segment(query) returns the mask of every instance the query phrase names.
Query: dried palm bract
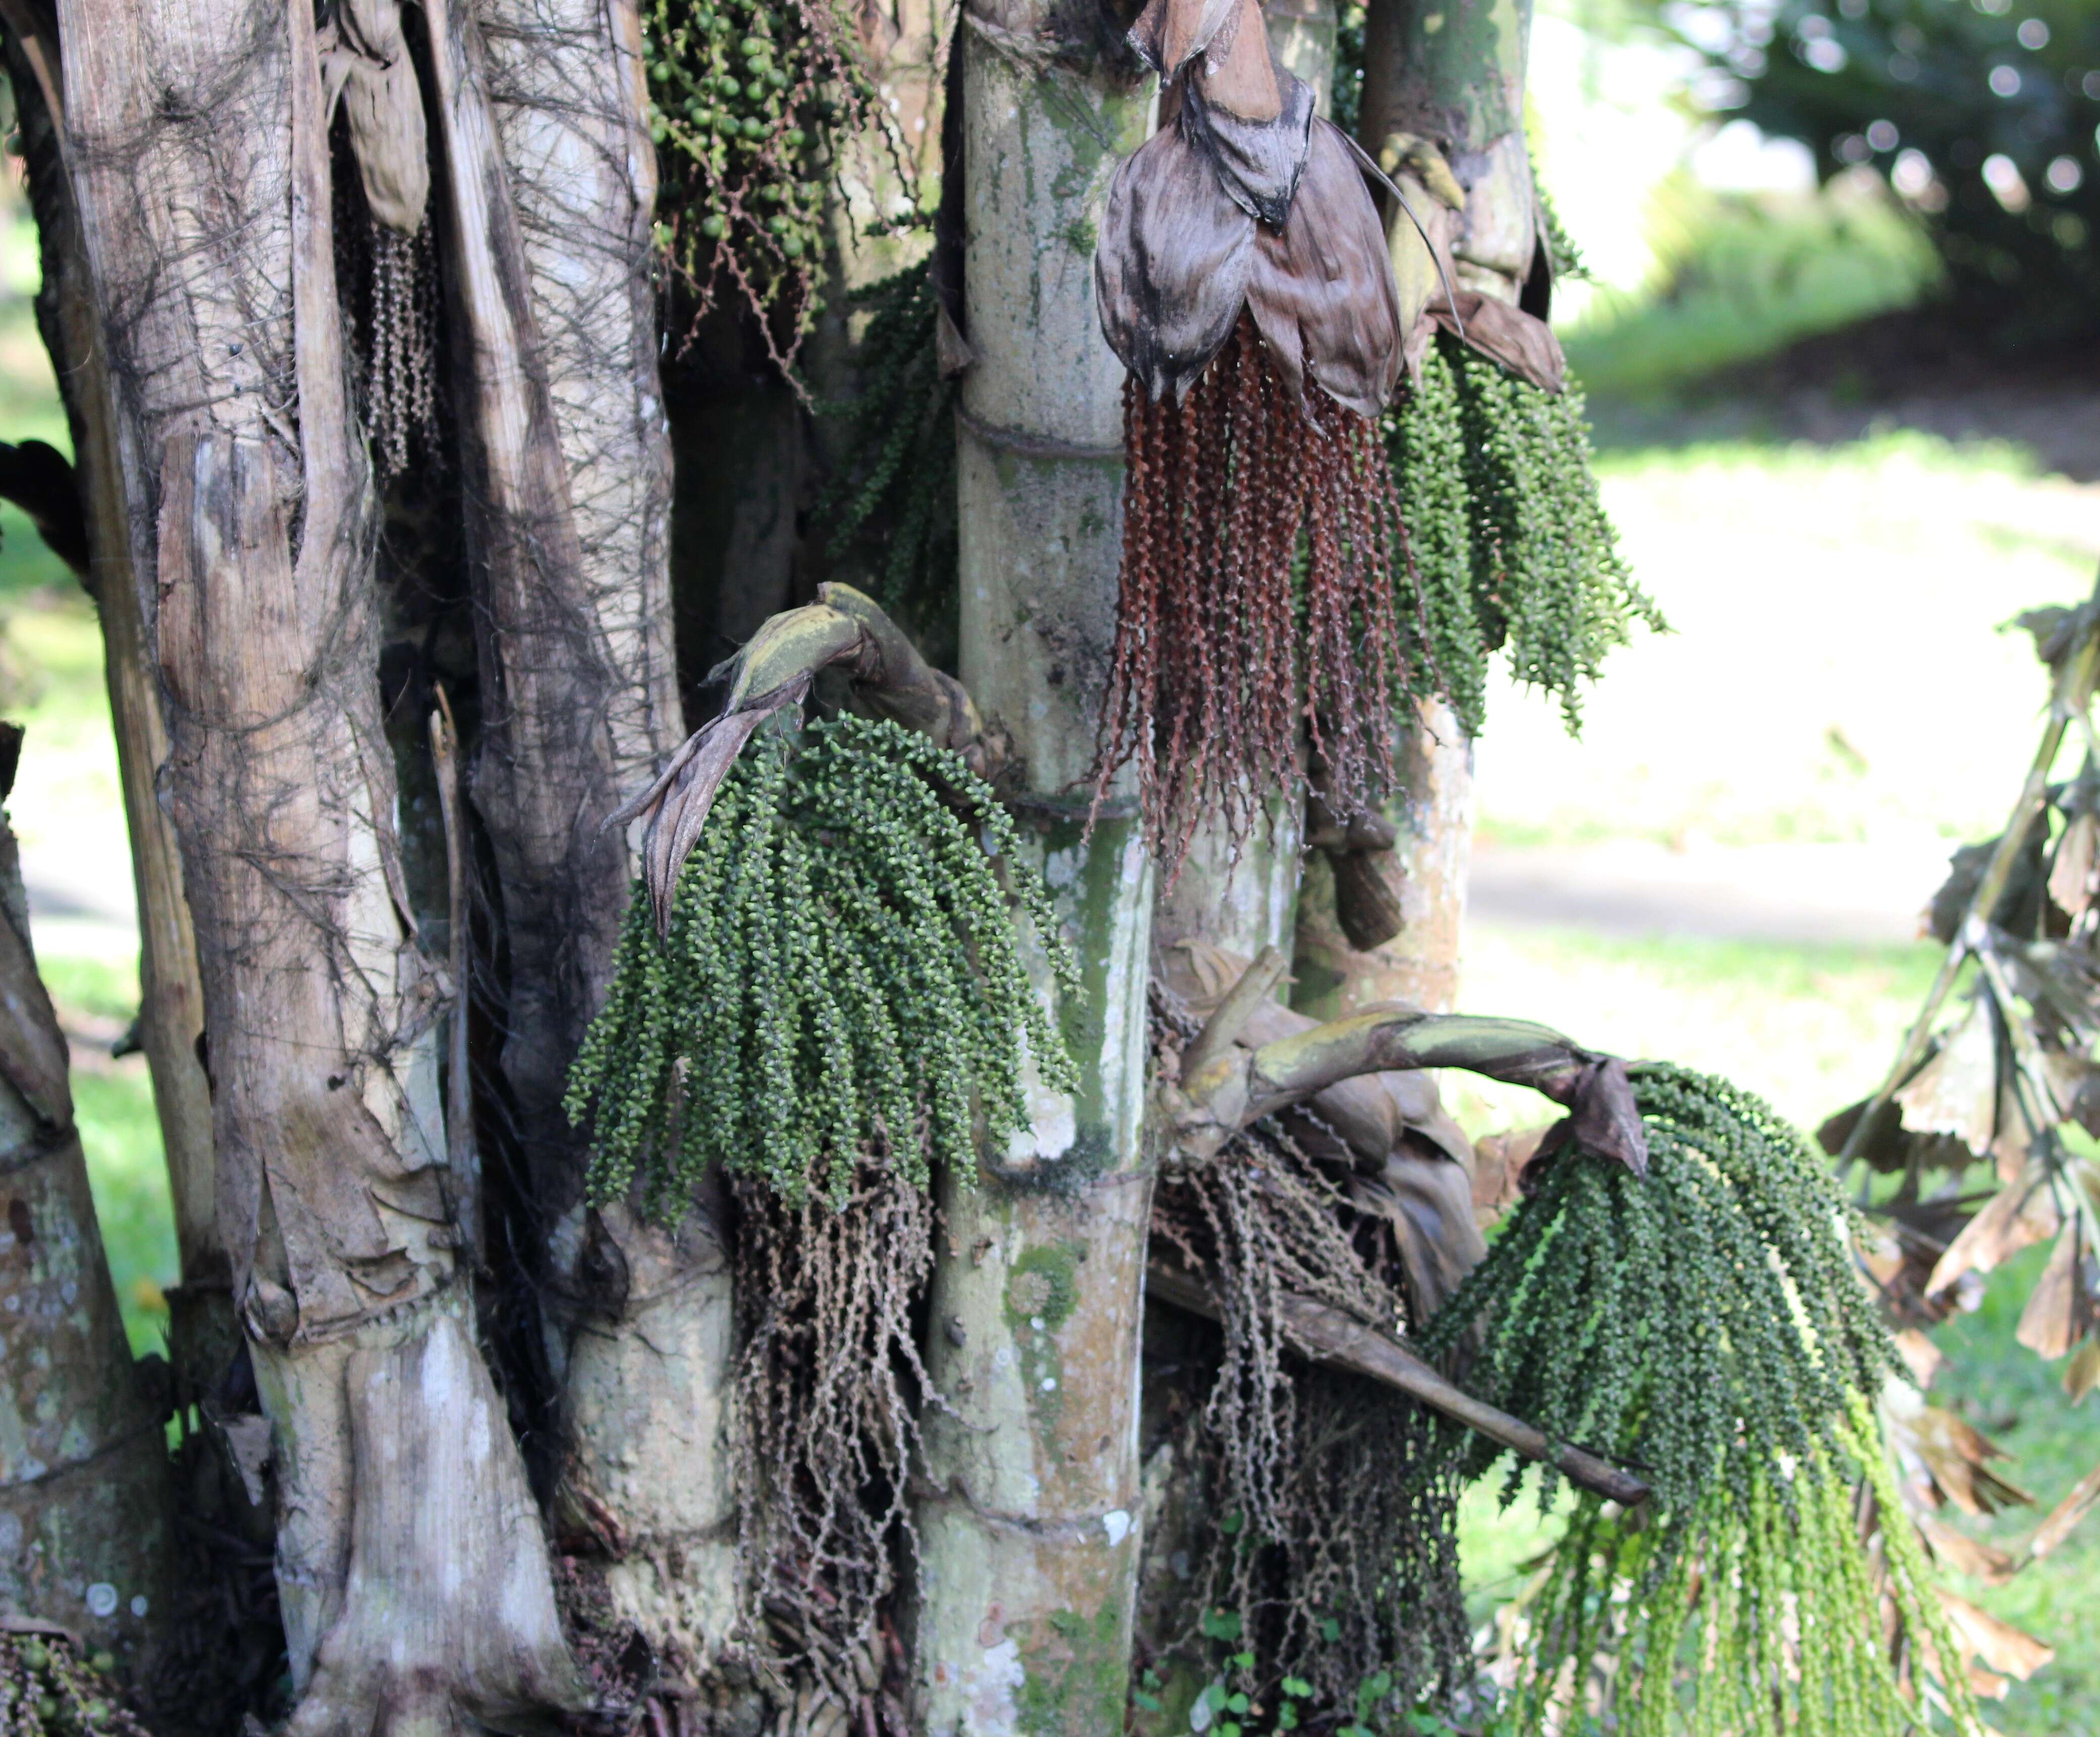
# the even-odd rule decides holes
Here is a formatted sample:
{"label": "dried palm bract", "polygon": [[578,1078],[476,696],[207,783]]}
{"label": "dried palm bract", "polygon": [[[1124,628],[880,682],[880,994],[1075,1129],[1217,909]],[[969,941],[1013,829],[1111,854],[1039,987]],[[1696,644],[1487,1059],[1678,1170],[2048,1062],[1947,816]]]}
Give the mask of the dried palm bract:
{"label": "dried palm bract", "polygon": [[1389,697],[1398,682],[1394,574],[1401,520],[1375,427],[1402,366],[1400,310],[1379,218],[1343,135],[1313,114],[1312,91],[1273,62],[1256,0],[1152,0],[1132,40],[1165,82],[1161,130],[1117,170],[1094,264],[1103,334],[1127,368],[1125,528],[1115,648],[1096,759],[1097,793],[1134,763],[1147,830],[1171,873],[1200,819],[1218,814],[1236,841],[1246,836],[1273,790],[1302,780],[1301,731],[1341,804],[1359,812],[1380,793],[1390,758]]}

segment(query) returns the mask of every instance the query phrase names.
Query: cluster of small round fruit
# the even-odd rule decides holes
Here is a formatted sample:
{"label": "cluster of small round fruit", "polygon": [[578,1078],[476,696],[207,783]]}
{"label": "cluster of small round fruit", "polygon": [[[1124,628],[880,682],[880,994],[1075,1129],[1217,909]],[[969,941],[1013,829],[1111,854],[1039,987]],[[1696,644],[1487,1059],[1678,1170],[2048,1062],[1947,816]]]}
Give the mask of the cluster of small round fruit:
{"label": "cluster of small round fruit", "polygon": [[757,312],[777,317],[790,344],[818,311],[813,280],[822,250],[823,188],[814,172],[823,132],[840,120],[864,121],[874,108],[874,93],[829,0],[651,0],[647,55],[653,134],[660,151],[659,242],[705,309],[725,274],[735,280]]}
{"label": "cluster of small round fruit", "polygon": [[78,1734],[78,1737],[144,1737],[143,1729],[108,1687],[106,1678],[117,1667],[114,1655],[104,1650],[84,1654],[68,1640],[56,1635],[0,1632],[0,1732],[9,1737],[57,1737],[57,1734]]}

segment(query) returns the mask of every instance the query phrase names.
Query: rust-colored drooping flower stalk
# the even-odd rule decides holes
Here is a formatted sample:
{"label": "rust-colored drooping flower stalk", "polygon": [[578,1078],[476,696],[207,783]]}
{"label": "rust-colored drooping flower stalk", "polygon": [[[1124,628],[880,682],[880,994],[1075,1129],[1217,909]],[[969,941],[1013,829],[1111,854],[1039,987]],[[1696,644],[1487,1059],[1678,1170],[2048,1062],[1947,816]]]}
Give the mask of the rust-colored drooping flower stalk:
{"label": "rust-colored drooping flower stalk", "polygon": [[1401,684],[1393,613],[1392,553],[1403,533],[1375,420],[1394,390],[1402,358],[1398,300],[1379,215],[1342,134],[1313,114],[1310,90],[1273,63],[1256,0],[1152,0],[1132,38],[1164,79],[1161,130],[1118,169],[1095,262],[1104,335],[1126,366],[1126,519],[1115,651],[1096,756],[1097,800],[1125,766],[1134,766],[1149,841],[1171,877],[1203,817],[1220,817],[1237,844],[1276,793],[1301,783],[1303,739],[1334,802],[1353,814],[1379,796],[1391,759],[1391,697]]}
{"label": "rust-colored drooping flower stalk", "polygon": [[1251,831],[1268,793],[1299,780],[1301,731],[1343,806],[1353,811],[1374,800],[1391,752],[1388,701],[1400,675],[1389,550],[1399,533],[1397,506],[1376,424],[1318,392],[1303,399],[1286,385],[1251,318],[1243,317],[1212,364],[1182,397],[1151,398],[1134,375],[1125,385],[1125,438],[1129,464],[1119,612],[1112,671],[1102,718],[1097,776],[1103,785],[1123,765],[1134,763],[1154,846],[1171,873],[1201,816],[1219,815],[1236,842]]}

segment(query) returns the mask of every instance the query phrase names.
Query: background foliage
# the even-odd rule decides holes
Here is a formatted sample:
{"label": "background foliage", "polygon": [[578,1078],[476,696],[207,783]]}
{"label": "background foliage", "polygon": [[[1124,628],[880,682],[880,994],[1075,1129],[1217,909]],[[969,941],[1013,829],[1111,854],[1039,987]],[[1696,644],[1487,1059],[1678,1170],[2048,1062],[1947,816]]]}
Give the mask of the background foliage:
{"label": "background foliage", "polygon": [[1652,9],[1719,75],[1706,92],[1720,111],[1811,146],[1824,175],[1872,162],[1926,219],[1957,291],[2007,339],[2046,338],[2092,326],[2100,286],[2100,10],[2083,0],[1709,0]]}

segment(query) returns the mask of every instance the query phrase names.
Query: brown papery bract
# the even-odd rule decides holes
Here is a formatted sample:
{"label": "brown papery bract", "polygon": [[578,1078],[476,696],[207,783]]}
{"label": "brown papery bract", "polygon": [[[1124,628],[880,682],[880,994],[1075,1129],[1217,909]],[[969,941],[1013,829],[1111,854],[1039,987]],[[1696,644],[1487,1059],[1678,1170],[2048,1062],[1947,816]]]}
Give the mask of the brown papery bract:
{"label": "brown papery bract", "polygon": [[1134,377],[1125,386],[1125,435],[1128,466],[1117,634],[1094,771],[1097,806],[1123,767],[1134,764],[1149,841],[1171,882],[1200,820],[1218,815],[1235,846],[1248,838],[1271,793],[1299,785],[1301,728],[1340,812],[1359,813],[1383,793],[1392,748],[1388,697],[1403,674],[1394,612],[1393,549],[1403,533],[1376,426],[1308,383],[1303,400],[1286,385],[1251,317],[1243,313],[1220,354],[1181,396],[1153,400]]}

